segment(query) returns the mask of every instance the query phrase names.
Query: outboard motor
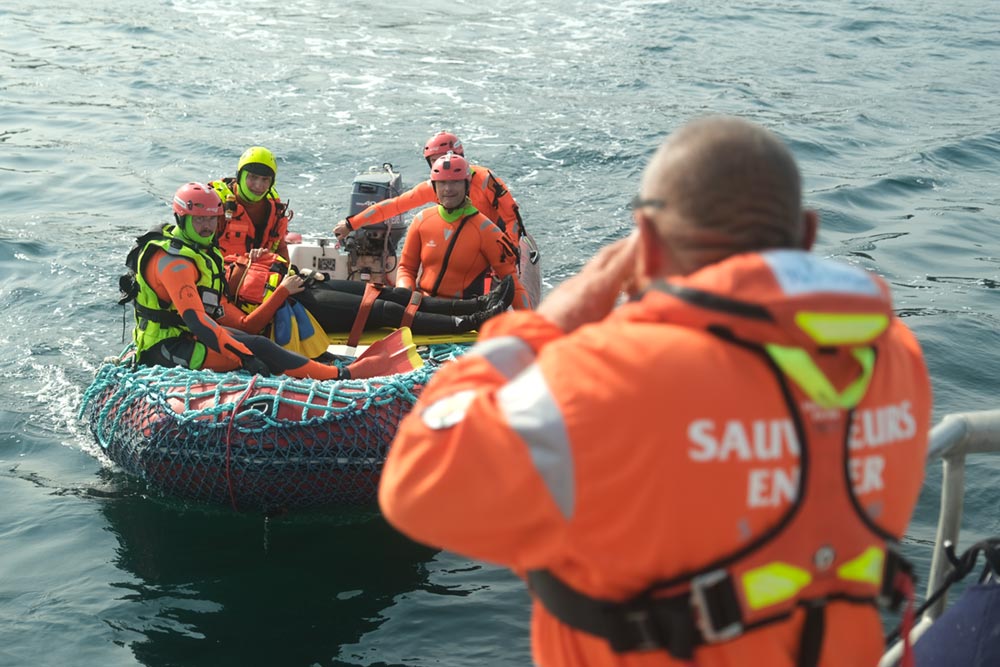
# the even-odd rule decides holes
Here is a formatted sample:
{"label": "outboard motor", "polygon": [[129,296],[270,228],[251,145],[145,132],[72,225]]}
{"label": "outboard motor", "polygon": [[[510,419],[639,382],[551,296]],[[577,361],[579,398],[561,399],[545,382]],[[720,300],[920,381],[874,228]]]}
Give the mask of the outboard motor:
{"label": "outboard motor", "polygon": [[[387,219],[383,222],[358,228],[349,234],[344,244],[349,255],[352,268],[352,279],[378,282],[384,284],[394,284],[396,266],[398,262],[397,247],[406,230],[402,215]],[[403,191],[401,174],[394,171],[391,163],[384,163],[381,167],[370,167],[368,171],[355,177],[352,190],[349,215],[355,215],[374,203],[400,195]]]}
{"label": "outboard motor", "polygon": [[[393,286],[398,262],[397,247],[407,228],[400,214],[380,223],[356,229],[347,236],[342,245],[338,245],[335,238],[304,238],[296,234],[288,234],[287,239],[291,263],[301,269],[311,269],[325,273],[329,278],[375,282]],[[374,203],[400,195],[403,190],[401,176],[389,162],[379,167],[374,166],[354,178],[348,215],[355,215]]]}

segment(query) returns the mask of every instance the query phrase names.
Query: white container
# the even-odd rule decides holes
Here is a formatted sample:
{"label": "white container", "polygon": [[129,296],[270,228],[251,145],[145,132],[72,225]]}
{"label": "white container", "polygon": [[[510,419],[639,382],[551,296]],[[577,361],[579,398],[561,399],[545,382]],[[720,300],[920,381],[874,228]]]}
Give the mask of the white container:
{"label": "white container", "polygon": [[310,269],[325,273],[328,278],[346,280],[350,278],[349,254],[341,251],[336,244],[336,238],[315,238],[313,239],[303,239],[302,243],[288,243],[290,263],[302,269]]}

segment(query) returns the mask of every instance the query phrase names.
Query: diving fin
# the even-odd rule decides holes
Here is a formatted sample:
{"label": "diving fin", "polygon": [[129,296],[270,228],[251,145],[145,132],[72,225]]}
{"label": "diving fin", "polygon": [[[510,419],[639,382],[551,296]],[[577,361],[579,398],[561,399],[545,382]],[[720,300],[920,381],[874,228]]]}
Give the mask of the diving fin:
{"label": "diving fin", "polygon": [[347,368],[350,378],[360,378],[379,377],[408,372],[423,367],[424,362],[417,352],[412,337],[412,333],[408,327],[401,327],[385,337],[373,343],[353,362]]}

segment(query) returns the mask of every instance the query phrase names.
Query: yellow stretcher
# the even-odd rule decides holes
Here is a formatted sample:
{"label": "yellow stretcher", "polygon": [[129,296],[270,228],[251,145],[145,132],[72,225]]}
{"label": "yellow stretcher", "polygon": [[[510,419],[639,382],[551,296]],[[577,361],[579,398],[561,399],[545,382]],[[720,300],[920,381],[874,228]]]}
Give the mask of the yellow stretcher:
{"label": "yellow stretcher", "polygon": [[[476,331],[462,334],[412,334],[413,343],[418,346],[448,343],[474,343],[479,335]],[[328,352],[339,355],[352,354],[347,346],[349,332],[327,334],[330,344]],[[358,354],[370,344],[385,337],[395,330],[387,327],[362,332],[357,349]]]}

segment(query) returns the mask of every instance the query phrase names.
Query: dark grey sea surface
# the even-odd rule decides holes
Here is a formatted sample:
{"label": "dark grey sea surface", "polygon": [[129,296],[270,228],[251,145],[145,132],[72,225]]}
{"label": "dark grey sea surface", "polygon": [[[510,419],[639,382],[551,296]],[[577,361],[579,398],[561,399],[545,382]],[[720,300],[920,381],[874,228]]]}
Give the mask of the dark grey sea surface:
{"label": "dark grey sea surface", "polygon": [[[347,210],[352,178],[372,165],[392,162],[412,185],[425,174],[420,149],[427,136],[445,127],[460,135],[471,158],[506,179],[544,253],[546,290],[577,270],[599,246],[629,233],[628,203],[645,162],[666,132],[707,112],[739,114],[769,126],[788,141],[801,163],[808,202],[824,219],[817,252],[874,270],[892,283],[898,308],[925,348],[936,395],[935,414],[998,407],[1000,249],[1000,18],[994,2],[962,0],[708,2],[432,1],[417,3],[227,0],[208,3],[189,0],[4,0],[0,15],[0,375],[5,394],[0,415],[0,665],[288,666],[529,664],[527,596],[520,582],[502,569],[409,543],[369,511],[274,519],[187,506],[157,497],[110,465],[76,416],[82,395],[101,359],[122,350],[123,312],[115,303],[123,258],[137,233],[170,216],[166,201],[180,183],[232,175],[243,148],[262,143],[279,155],[278,188],[296,211],[293,230],[324,235]],[[1000,532],[998,460],[975,459],[969,469],[963,542]],[[941,473],[934,463],[904,547],[924,576],[929,566]]]}

